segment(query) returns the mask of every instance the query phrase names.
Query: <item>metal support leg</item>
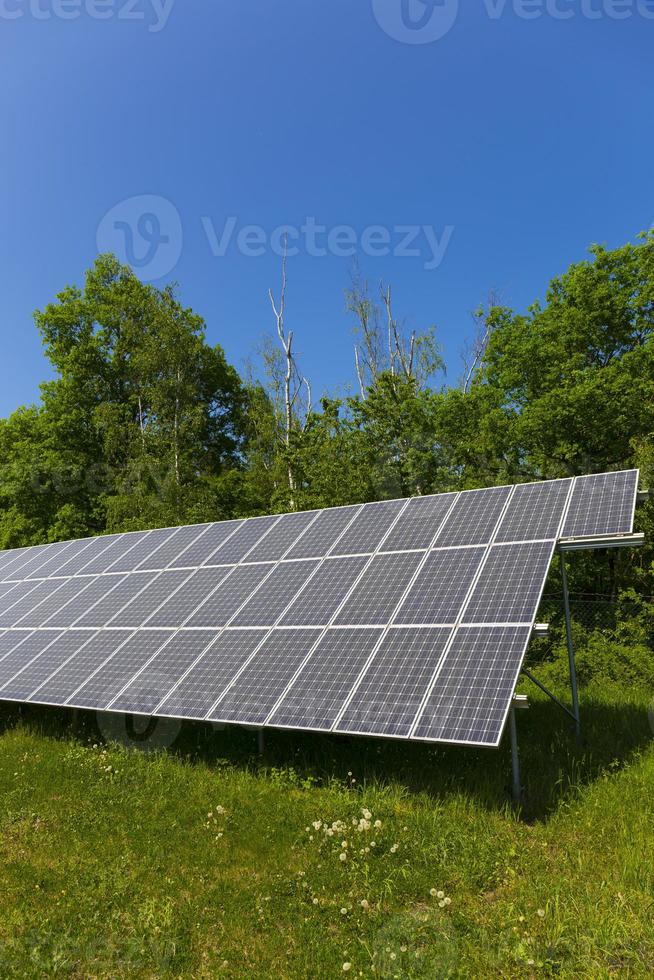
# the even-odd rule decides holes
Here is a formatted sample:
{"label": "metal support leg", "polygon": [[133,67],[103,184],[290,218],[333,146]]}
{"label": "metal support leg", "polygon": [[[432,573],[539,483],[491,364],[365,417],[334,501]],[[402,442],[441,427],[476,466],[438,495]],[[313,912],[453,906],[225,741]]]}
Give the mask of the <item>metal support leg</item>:
{"label": "metal support leg", "polygon": [[575,721],[575,731],[578,741],[581,736],[581,724],[575,663],[571,619],[568,584],[564,553],[561,553],[560,558],[565,618],[566,632],[572,698],[573,714]]}
{"label": "metal support leg", "polygon": [[265,740],[264,729],[259,729],[258,734],[258,751],[260,755],[263,755],[265,751]]}
{"label": "metal support leg", "polygon": [[510,727],[510,734],[512,758],[512,794],[514,802],[517,804],[521,803],[522,792],[520,776],[520,771],[515,708],[511,707],[509,719]]}

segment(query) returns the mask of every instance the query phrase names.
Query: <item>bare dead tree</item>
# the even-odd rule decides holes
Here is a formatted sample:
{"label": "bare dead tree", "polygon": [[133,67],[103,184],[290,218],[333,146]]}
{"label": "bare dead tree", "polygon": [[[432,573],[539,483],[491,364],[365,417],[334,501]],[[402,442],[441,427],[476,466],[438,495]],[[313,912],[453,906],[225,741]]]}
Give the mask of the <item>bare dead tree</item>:
{"label": "bare dead tree", "polygon": [[469,393],[475,378],[483,366],[491,337],[495,327],[492,312],[497,307],[502,305],[500,295],[494,290],[489,293],[486,304],[477,309],[472,315],[474,326],[472,338],[466,342],[462,351],[463,371],[461,387],[464,394]]}
{"label": "bare dead tree", "polygon": [[412,379],[423,386],[435,373],[443,367],[433,327],[419,335],[415,330],[407,332],[404,322],[396,320],[393,310],[392,286],[379,282],[379,303],[370,298],[368,283],[361,278],[356,265],[351,276],[351,286],[346,291],[346,309],[356,316],[355,334],[357,338],[354,349],[356,374],[362,399],[366,399],[369,387],[374,386],[382,373],[389,373],[393,376],[403,376],[408,380]]}
{"label": "bare dead tree", "polygon": [[[284,365],[283,384],[283,440],[287,450],[287,474],[289,490],[293,495],[296,490],[296,482],[289,451],[294,430],[303,431],[306,426],[312,403],[312,394],[310,381],[300,373],[293,345],[295,332],[286,330],[285,320],[287,283],[287,242],[284,238],[282,261],[280,296],[278,303],[275,299],[272,289],[269,289],[269,297],[276,323],[277,336],[283,352]],[[304,402],[302,400],[302,391],[306,392]],[[293,497],[290,506],[294,506]]]}

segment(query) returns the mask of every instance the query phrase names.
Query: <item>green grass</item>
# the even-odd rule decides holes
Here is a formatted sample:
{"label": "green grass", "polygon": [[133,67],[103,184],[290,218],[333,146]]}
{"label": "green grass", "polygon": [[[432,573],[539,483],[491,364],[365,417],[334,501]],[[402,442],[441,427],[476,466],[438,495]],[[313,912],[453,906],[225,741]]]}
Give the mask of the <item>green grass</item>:
{"label": "green grass", "polygon": [[[0,718],[0,977],[182,977],[331,978],[346,975],[354,977],[567,977],[650,976],[654,975],[654,745],[648,718],[648,693],[596,683],[582,690],[586,746],[577,748],[558,709],[531,689],[532,708],[518,717],[526,799],[518,815],[508,803],[510,760],[506,745],[499,752],[433,748],[363,740],[269,732],[264,758],[258,758],[252,732],[188,725],[173,750],[151,756],[103,744],[89,715],[74,729],[67,713],[3,706]],[[370,829],[354,829],[365,808],[372,812]],[[343,824],[331,837],[314,821]],[[451,900],[442,907],[434,889]]]}

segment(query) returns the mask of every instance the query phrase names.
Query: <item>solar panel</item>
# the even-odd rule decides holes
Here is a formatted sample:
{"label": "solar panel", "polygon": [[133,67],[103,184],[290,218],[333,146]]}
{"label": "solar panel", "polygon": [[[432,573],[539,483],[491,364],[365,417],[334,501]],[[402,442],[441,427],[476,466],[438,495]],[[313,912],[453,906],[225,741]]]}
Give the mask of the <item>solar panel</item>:
{"label": "solar panel", "polygon": [[447,515],[458,496],[454,493],[448,493],[435,496],[417,497],[410,500],[408,505],[384,542],[381,550],[385,552],[428,549],[441,523]]}
{"label": "solar panel", "polygon": [[341,625],[384,625],[388,622],[389,614],[402,598],[417,570],[421,559],[420,553],[402,553],[396,554],[379,555],[373,558],[360,580],[356,583],[351,594],[336,617],[335,622]]}
{"label": "solar panel", "polygon": [[571,478],[539,483],[517,485],[502,521],[495,541],[500,542],[556,538],[572,482]]}
{"label": "solar panel", "polygon": [[372,651],[382,635],[383,629],[330,629],[322,637],[307,663],[299,673],[268,720],[268,724],[280,727],[330,731],[347,697]]}
{"label": "solar panel", "polygon": [[279,561],[294,543],[300,534],[316,519],[317,512],[313,512],[301,512],[296,514],[284,515],[279,522],[275,524],[262,540],[247,554],[247,562]]}
{"label": "solar panel", "polygon": [[150,627],[178,627],[186,622],[189,618],[215,591],[226,578],[235,572],[233,568],[226,567],[218,569],[201,568],[184,581],[183,585],[172,592],[166,600],[149,618],[145,618],[143,622]]}
{"label": "solar panel", "polygon": [[165,529],[161,530],[154,530],[140,540],[135,547],[131,548],[117,559],[108,569],[113,572],[130,571],[137,569],[144,561],[151,557],[156,561],[157,551],[174,537],[178,529]]}
{"label": "solar panel", "polygon": [[208,716],[213,721],[262,725],[284,690],[320,635],[320,630],[298,630],[281,628],[273,630]]}
{"label": "solar panel", "polygon": [[435,547],[484,544],[489,542],[511,492],[511,487],[496,487],[474,491],[466,491],[460,494],[454,506],[436,540]]}
{"label": "solar panel", "polygon": [[[259,564],[260,565],[242,566],[229,570],[232,573],[227,575],[216,590],[211,593],[185,624],[191,627],[217,627],[225,625],[248,599],[265,578],[270,575],[274,566]],[[158,614],[153,621],[159,620]]]}
{"label": "solar panel", "polygon": [[48,646],[18,671],[14,675],[4,686],[0,687],[0,698],[6,700],[27,700],[32,692],[38,687],[77,650],[81,643],[88,639],[88,634],[76,631],[68,631],[63,633],[33,634],[40,637],[49,636],[51,641]]}
{"label": "solar panel", "polygon": [[497,745],[500,739],[531,632],[531,626],[513,627],[464,628],[458,631],[439,671],[412,736],[422,740],[470,743],[481,745]]}
{"label": "solar panel", "polygon": [[318,517],[290,550],[287,557],[293,559],[322,557],[329,553],[344,534],[353,520],[361,510],[361,505],[326,510],[319,513]]}
{"label": "solar panel", "polygon": [[135,632],[117,649],[111,639],[112,631],[105,631],[107,646],[112,651],[104,662],[78,690],[68,698],[67,704],[78,707],[102,709],[115,697],[137,672],[163,644],[167,638],[165,631],[143,631]]}
{"label": "solar panel", "polygon": [[347,530],[347,534],[343,535],[331,554],[345,555],[374,553],[408,501],[397,500],[366,505],[356,516]]}
{"label": "solar panel", "polygon": [[512,545],[497,545],[492,547],[465,610],[464,623],[505,623],[532,622],[537,611],[554,548],[554,541]]}
{"label": "solar panel", "polygon": [[201,566],[208,562],[213,554],[242,526],[243,521],[228,521],[208,526],[207,530],[192,539],[170,564],[171,568],[189,568]]}
{"label": "solar panel", "polygon": [[366,556],[330,558],[322,563],[280,620],[282,625],[309,626],[328,625],[334,615],[349,593],[355,581],[362,572],[369,560]]}
{"label": "solar panel", "polygon": [[104,553],[113,543],[121,538],[121,535],[107,535],[90,539],[87,543],[86,547],[72,557],[66,555],[62,556],[62,564],[56,568],[56,576],[73,576],[77,574],[94,559]]}
{"label": "solar panel", "polygon": [[574,489],[562,536],[569,537],[630,533],[633,528],[634,513],[638,486],[639,470],[632,470],[581,477],[577,478]]}
{"label": "solar panel", "polygon": [[[149,585],[122,608],[107,624],[113,627],[138,627],[144,625],[157,610],[176,593],[179,588],[187,581],[192,573],[188,570],[171,570],[163,572],[152,580]],[[214,585],[216,577],[214,573],[212,580]]]}
{"label": "solar panel", "polygon": [[76,620],[75,625],[81,627],[92,627],[97,628],[107,625],[113,618],[119,612],[153,581],[153,573],[136,573],[117,578],[117,584],[98,602],[86,613]]}
{"label": "solar panel", "polygon": [[234,626],[273,626],[284,612],[317,567],[317,560],[308,560],[277,565],[232,620]]}
{"label": "solar panel", "polygon": [[155,710],[158,715],[203,720],[218,698],[267,634],[266,629],[229,631],[221,633],[206,651],[198,645],[198,660],[188,671],[182,673],[180,678],[169,694]]}
{"label": "solar panel", "polygon": [[631,471],[329,509],[116,535],[12,550],[0,555],[0,699],[246,724],[485,745],[498,744],[561,526],[566,536],[628,533],[632,528],[638,473]]}
{"label": "solar panel", "polygon": [[139,567],[140,570],[161,570],[166,568],[186,551],[190,546],[199,541],[211,525],[204,524],[178,528],[175,534],[162,543],[155,552],[146,555]]}
{"label": "solar panel", "polygon": [[486,551],[483,547],[448,549],[432,551],[428,556],[416,580],[403,602],[394,621],[400,624],[454,624]]}
{"label": "solar panel", "polygon": [[111,704],[111,709],[130,713],[150,715],[171,690],[180,676],[194,663],[198,656],[198,652],[208,648],[217,637],[216,631],[197,631],[183,630],[167,638],[168,641],[129,683]]}
{"label": "solar panel", "polygon": [[[17,590],[6,597],[8,601],[7,606],[0,614],[0,627],[10,627],[16,625],[21,619],[26,614],[35,606],[50,596],[61,583],[44,581],[35,583],[30,581],[21,584]],[[9,601],[13,598],[13,602]]]}
{"label": "solar panel", "polygon": [[407,738],[451,632],[449,627],[442,628],[394,628],[389,631],[356,689],[335,730],[355,734],[382,735]]}
{"label": "solar panel", "polygon": [[79,573],[86,575],[97,574],[109,571],[115,563],[137,547],[146,536],[145,532],[135,532],[137,533],[123,535],[113,539],[107,548],[103,550],[95,557],[82,566]]}
{"label": "solar panel", "polygon": [[29,632],[10,634],[15,641],[12,645],[9,639],[10,651],[0,660],[0,688],[6,685],[17,673],[31,664],[33,660],[37,657],[52,643],[57,639],[60,634],[50,631],[46,632],[36,631],[31,633]]}
{"label": "solar panel", "polygon": [[84,631],[84,637],[81,641],[78,648],[65,663],[55,670],[41,686],[35,688],[27,700],[36,703],[65,705],[73,695],[113,653],[119,649],[133,633],[129,631],[114,630],[96,632]]}

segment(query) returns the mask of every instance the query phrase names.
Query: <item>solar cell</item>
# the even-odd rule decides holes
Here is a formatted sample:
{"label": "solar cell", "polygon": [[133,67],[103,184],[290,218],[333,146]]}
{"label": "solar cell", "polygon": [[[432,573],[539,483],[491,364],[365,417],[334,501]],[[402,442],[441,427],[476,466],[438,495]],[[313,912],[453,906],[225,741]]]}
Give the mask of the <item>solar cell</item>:
{"label": "solar cell", "polygon": [[318,560],[285,563],[275,566],[271,573],[233,619],[232,626],[273,626],[317,567]]}
{"label": "solar cell", "polygon": [[457,620],[463,604],[486,551],[483,546],[432,551],[428,556],[414,583],[394,619],[395,624],[454,624]]}
{"label": "solar cell", "polygon": [[132,631],[105,630],[97,632],[86,631],[87,641],[62,666],[57,669],[37,688],[33,691],[28,700],[34,703],[65,705],[69,697],[102,665],[104,661],[121,647],[132,634]]}
{"label": "solar cell", "polygon": [[402,597],[414,575],[422,558],[421,553],[401,553],[397,554],[378,555],[373,559],[335,619],[336,623],[342,625],[384,625]]}
{"label": "solar cell", "polygon": [[460,494],[456,502],[436,540],[434,547],[457,546],[489,543],[511,491],[512,487],[493,487],[481,490],[467,491]]}
{"label": "solar cell", "polygon": [[417,739],[492,745],[499,743],[531,631],[530,626],[516,627],[460,628],[438,674],[412,736]]}
{"label": "solar cell", "polygon": [[457,495],[453,492],[438,495],[423,497],[416,497],[412,499],[385,541],[381,550],[385,552],[415,549],[423,550],[428,549],[439,527],[455,500]]}
{"label": "solar cell", "polygon": [[[208,720],[262,725],[298,668],[309,652],[321,631],[310,629],[303,630],[275,629],[268,637],[209,715]],[[228,636],[235,631],[226,630]]]}
{"label": "solar cell", "polygon": [[498,542],[541,539],[558,537],[559,528],[572,483],[571,478],[538,483],[523,484],[516,487],[495,539]]}
{"label": "solar cell", "polygon": [[217,637],[216,631],[182,630],[172,636],[168,635],[169,641],[125,688],[110,705],[111,710],[121,711],[129,713],[150,715],[171,690],[178,679],[193,663],[198,657]]}
{"label": "solar cell", "polygon": [[639,473],[638,469],[613,473],[606,473],[577,478],[564,527],[562,536],[571,537],[625,533],[632,533]]}
{"label": "solar cell", "polygon": [[354,519],[333,550],[332,554],[344,555],[373,553],[378,547],[407,503],[403,500],[396,500],[369,504],[364,507]]}
{"label": "solar cell", "polygon": [[24,666],[6,683],[0,689],[0,699],[25,701],[51,674],[67,660],[88,640],[89,636],[88,632],[71,630],[60,634],[54,633],[40,635],[49,635],[53,642],[29,663]]}
{"label": "solar cell", "polygon": [[349,592],[354,582],[368,562],[370,558],[363,556],[328,559],[324,561],[281,619],[281,625],[313,626],[327,625]]}
{"label": "solar cell", "polygon": [[463,621],[467,623],[532,623],[535,617],[554,549],[554,541],[509,545],[498,545],[491,548],[486,562],[465,610]]}
{"label": "solar cell", "polygon": [[156,710],[156,714],[171,717],[204,719],[216,700],[266,635],[266,629],[261,630],[239,630],[222,632],[208,650],[198,657],[198,661],[186,674],[182,674],[181,680]]}
{"label": "solar cell", "polygon": [[321,639],[312,655],[266,723],[274,726],[329,731],[369,656],[382,634],[383,629],[329,629]]}
{"label": "solar cell", "polygon": [[451,628],[427,628],[393,628],[386,635],[342,716],[335,727],[336,731],[357,734],[384,735],[402,738],[407,738],[451,633]]}
{"label": "solar cell", "polygon": [[271,574],[273,566],[261,564],[236,567],[221,583],[218,589],[213,592],[186,623],[190,627],[219,627],[227,623],[266,577]]}
{"label": "solar cell", "polygon": [[[120,648],[115,648],[108,658],[90,678],[73,694],[68,699],[67,704],[77,707],[104,709],[124,686],[168,638],[166,631],[145,630],[134,633]],[[109,638],[113,631],[104,631]],[[110,638],[106,643],[111,644]]]}
{"label": "solar cell", "polygon": [[361,509],[361,505],[330,509],[321,512],[315,521],[289,551],[287,557],[291,559],[312,558],[325,556],[335,545],[340,536],[344,534],[350,524]]}
{"label": "solar cell", "polygon": [[281,519],[260,542],[247,555],[247,562],[277,561],[282,558],[296,540],[307,528],[316,517],[317,512],[312,511],[285,515]]}

